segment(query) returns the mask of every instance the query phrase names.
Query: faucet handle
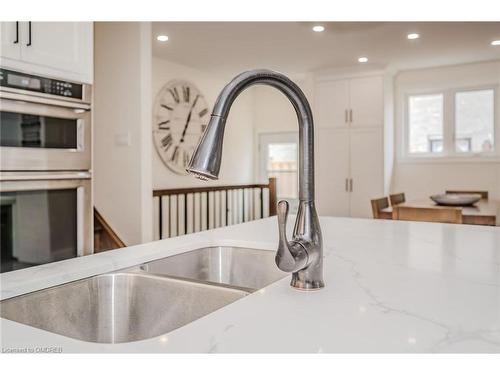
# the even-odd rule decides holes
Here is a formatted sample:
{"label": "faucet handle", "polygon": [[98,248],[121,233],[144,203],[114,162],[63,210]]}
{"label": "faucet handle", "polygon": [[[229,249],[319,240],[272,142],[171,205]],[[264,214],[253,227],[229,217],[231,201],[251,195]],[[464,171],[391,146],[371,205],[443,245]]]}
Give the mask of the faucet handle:
{"label": "faucet handle", "polygon": [[286,227],[289,210],[289,203],[285,200],[280,200],[277,206],[278,231],[279,229],[279,248],[287,247],[288,243],[286,232]]}
{"label": "faucet handle", "polygon": [[290,242],[287,239],[286,230],[286,226],[289,209],[289,205],[287,201],[283,200],[278,203],[277,212],[279,235],[278,251],[277,251],[275,259],[278,268],[286,272],[295,272],[305,267],[307,260],[307,254],[302,246],[294,241]]}

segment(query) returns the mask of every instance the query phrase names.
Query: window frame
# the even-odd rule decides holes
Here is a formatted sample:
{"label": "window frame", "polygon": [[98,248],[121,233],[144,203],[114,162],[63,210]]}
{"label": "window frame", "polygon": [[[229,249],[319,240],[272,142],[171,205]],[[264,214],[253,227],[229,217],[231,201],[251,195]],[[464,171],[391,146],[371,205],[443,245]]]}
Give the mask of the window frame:
{"label": "window frame", "polygon": [[[450,162],[485,161],[500,162],[500,102],[498,84],[486,84],[484,85],[478,85],[427,90],[417,90],[405,91],[402,95],[403,100],[402,104],[403,108],[401,149],[400,162]],[[493,90],[493,102],[494,100],[493,114],[494,150],[489,152],[457,152],[455,147],[456,123],[456,102],[455,98],[457,93],[473,91],[482,91],[485,90]],[[413,96],[439,95],[443,95],[443,152],[439,153],[411,153],[409,150],[410,135],[409,98]]]}

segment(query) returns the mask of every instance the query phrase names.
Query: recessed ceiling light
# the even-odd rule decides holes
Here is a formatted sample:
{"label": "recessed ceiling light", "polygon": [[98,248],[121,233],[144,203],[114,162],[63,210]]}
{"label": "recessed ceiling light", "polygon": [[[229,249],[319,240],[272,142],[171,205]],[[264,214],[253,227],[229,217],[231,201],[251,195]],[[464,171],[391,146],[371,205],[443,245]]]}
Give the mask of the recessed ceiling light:
{"label": "recessed ceiling light", "polygon": [[169,37],[166,35],[158,35],[156,38],[157,40],[161,42],[165,42],[169,40]]}
{"label": "recessed ceiling light", "polygon": [[500,40],[495,40],[491,42],[491,45],[496,46],[500,46]]}
{"label": "recessed ceiling light", "polygon": [[359,57],[358,60],[358,62],[363,63],[364,63],[368,62],[368,58],[366,57]]}
{"label": "recessed ceiling light", "polygon": [[412,40],[417,39],[421,36],[417,33],[411,33],[407,35],[407,39]]}
{"label": "recessed ceiling light", "polygon": [[325,29],[325,27],[320,25],[315,25],[317,26],[313,26],[312,30],[315,32],[323,32]]}

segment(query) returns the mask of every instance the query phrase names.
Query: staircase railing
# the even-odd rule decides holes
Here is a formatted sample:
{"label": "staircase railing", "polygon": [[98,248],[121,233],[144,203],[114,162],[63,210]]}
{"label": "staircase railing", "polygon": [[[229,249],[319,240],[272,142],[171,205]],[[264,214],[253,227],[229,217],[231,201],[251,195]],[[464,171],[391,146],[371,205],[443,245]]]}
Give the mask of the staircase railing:
{"label": "staircase railing", "polygon": [[98,211],[94,206],[94,253],[96,253],[108,250],[125,247],[125,244],[107,222],[104,218]]}
{"label": "staircase railing", "polygon": [[155,213],[155,239],[161,239],[239,223],[259,219],[276,214],[276,178],[270,178],[267,184],[228,185],[224,186],[213,186],[184,188],[162,189],[154,190],[153,194]]}

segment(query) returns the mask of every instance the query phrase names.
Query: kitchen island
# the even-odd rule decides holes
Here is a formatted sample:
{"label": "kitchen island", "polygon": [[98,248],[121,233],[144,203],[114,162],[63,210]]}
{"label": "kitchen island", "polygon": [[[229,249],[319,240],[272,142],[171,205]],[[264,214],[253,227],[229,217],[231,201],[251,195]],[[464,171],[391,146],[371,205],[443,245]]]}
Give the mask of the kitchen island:
{"label": "kitchen island", "polygon": [[[1,318],[2,352],[55,348],[63,352],[236,352],[240,353],[317,352],[500,352],[500,228],[462,225],[321,217],[324,242],[324,289],[312,292],[298,291],[289,286],[289,276],[174,331],[151,339],[119,344],[105,344],[80,341]],[[208,246],[235,246],[275,251],[278,239],[276,217],[188,235],[7,273],[1,275],[1,298],[5,299],[38,290],[100,274],[120,270],[154,260]]]}

